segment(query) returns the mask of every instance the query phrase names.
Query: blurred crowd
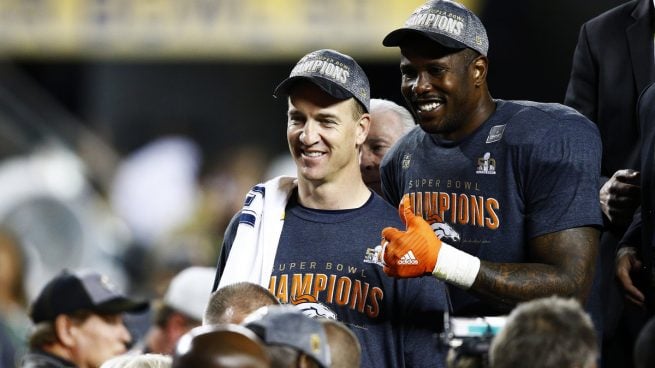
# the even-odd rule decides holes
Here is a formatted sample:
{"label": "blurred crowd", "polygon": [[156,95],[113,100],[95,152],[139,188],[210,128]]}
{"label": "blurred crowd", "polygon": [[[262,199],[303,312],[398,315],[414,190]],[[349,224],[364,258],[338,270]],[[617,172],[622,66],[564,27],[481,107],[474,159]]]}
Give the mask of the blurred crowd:
{"label": "blurred crowd", "polygon": [[[106,275],[129,294],[146,299],[160,298],[174,274],[190,266],[215,266],[218,249],[223,232],[232,215],[239,209],[249,188],[269,174],[265,154],[256,147],[238,146],[222,155],[223,163],[205,156],[196,141],[188,135],[164,131],[128,154],[119,154],[108,141],[56,107],[48,118],[37,115],[28,104],[16,100],[2,102],[13,105],[0,126],[0,340],[2,362],[12,361],[4,356],[20,356],[24,351],[30,322],[27,316],[28,305],[47,282],[63,269],[89,268]],[[127,325],[137,339],[147,331],[151,315],[127,317]],[[241,170],[246,159],[250,170]],[[278,170],[288,169],[277,162]],[[53,106],[49,100],[45,108]]]}

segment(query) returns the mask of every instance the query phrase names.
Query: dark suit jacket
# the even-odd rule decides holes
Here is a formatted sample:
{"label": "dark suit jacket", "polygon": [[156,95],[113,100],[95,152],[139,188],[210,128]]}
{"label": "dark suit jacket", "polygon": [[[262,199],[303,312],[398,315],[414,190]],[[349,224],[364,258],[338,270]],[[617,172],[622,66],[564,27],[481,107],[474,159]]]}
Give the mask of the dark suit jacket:
{"label": "dark suit jacket", "polygon": [[[600,187],[616,170],[629,168],[639,169],[640,141],[640,131],[636,116],[636,104],[641,91],[655,79],[653,32],[652,0],[634,0],[618,6],[590,20],[582,26],[574,54],[571,74],[564,102],[579,111],[598,125],[603,145]],[[596,273],[588,308],[600,335],[606,338],[612,337],[619,322],[623,299],[614,275],[614,262],[617,246],[626,228],[607,227],[602,235]]]}
{"label": "dark suit jacket", "polygon": [[645,263],[648,267],[652,265],[652,252],[655,218],[655,84],[651,84],[643,93],[639,99],[638,108],[638,117],[643,137],[641,155],[642,162],[641,167],[642,176],[641,182],[642,188],[641,217],[645,226],[642,227],[642,251]]}
{"label": "dark suit jacket", "polygon": [[[655,82],[645,89],[638,102],[637,115],[642,135],[641,154],[641,181],[642,191],[641,210],[636,213],[632,223],[620,243],[636,247],[645,269],[649,275],[653,265],[653,255],[655,224]],[[645,290],[651,312],[655,312],[654,290]]]}
{"label": "dark suit jacket", "polygon": [[633,0],[612,9],[587,22],[582,26],[574,55],[570,79],[564,103],[579,111],[598,125],[603,143],[603,153],[601,175],[607,178],[620,169],[630,168],[637,169],[639,153],[639,131],[635,113],[637,100],[642,90],[655,79],[655,74],[653,42],[652,0]]}

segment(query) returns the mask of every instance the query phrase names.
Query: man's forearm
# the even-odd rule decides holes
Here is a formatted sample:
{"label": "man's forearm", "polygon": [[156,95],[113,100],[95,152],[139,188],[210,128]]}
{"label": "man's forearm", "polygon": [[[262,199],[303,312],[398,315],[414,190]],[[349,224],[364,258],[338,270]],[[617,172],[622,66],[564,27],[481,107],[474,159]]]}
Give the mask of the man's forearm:
{"label": "man's forearm", "polygon": [[[593,277],[594,266],[597,253],[597,244],[598,230],[591,228],[578,228],[552,234],[543,235],[534,241],[532,258],[534,263],[495,263],[483,261],[475,281],[469,290],[485,300],[501,307],[512,307],[520,302],[540,297],[555,295],[574,297],[584,302],[590,290]],[[553,246],[548,247],[544,245],[549,243]],[[567,246],[562,246],[564,241]]]}

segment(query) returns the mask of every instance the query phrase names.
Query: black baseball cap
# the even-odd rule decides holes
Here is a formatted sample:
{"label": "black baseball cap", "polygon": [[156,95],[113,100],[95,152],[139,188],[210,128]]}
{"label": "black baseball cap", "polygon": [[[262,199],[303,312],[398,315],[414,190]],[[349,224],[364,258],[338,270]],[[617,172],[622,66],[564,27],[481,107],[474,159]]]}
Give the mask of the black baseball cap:
{"label": "black baseball cap", "polygon": [[305,79],[315,84],[330,95],[338,99],[354,98],[365,107],[368,113],[370,106],[370,88],[368,78],[363,70],[352,57],[331,49],[322,49],[309,53],[301,58],[291,71],[290,76],[281,82],[274,90],[274,97],[288,96],[294,84],[299,80]]}
{"label": "black baseball cap", "polygon": [[106,276],[94,271],[84,271],[72,272],[68,270],[64,270],[46,284],[33,303],[30,312],[30,316],[34,323],[46,321],[54,321],[59,314],[69,314],[81,310],[86,310],[101,314],[116,314],[126,312],[142,312],[148,309],[150,303],[134,301],[120,293]]}
{"label": "black baseball cap", "polygon": [[405,37],[412,34],[422,35],[448,48],[459,49],[470,48],[485,56],[487,55],[489,44],[486,30],[480,19],[471,11],[463,5],[455,1],[447,0],[429,0],[414,11],[402,28],[397,29],[388,34],[383,41],[383,45],[388,47],[401,46]]}

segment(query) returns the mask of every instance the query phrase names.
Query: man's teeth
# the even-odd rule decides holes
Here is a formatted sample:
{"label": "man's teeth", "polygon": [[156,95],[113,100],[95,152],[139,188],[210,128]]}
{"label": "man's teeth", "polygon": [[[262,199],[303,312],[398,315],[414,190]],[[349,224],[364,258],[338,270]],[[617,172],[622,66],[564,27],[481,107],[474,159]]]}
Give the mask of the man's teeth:
{"label": "man's teeth", "polygon": [[428,112],[433,110],[437,108],[440,104],[435,102],[429,102],[431,103],[427,103],[419,105],[418,108],[419,112]]}
{"label": "man's teeth", "polygon": [[302,153],[306,156],[313,157],[317,157],[322,155],[324,153],[320,152],[308,152],[306,151]]}

